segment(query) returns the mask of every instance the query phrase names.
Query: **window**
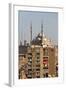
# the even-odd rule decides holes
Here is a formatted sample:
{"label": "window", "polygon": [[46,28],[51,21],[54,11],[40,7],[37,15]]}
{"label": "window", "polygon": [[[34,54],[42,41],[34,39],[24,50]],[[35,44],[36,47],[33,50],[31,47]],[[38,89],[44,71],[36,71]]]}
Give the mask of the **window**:
{"label": "window", "polygon": [[32,63],[32,59],[29,58],[28,61],[28,63]]}
{"label": "window", "polygon": [[36,78],[40,78],[40,76],[36,76]]}
{"label": "window", "polygon": [[43,64],[49,63],[48,62],[48,57],[43,57]]}
{"label": "window", "polygon": [[40,63],[39,65],[36,65],[36,67],[40,67]]}
{"label": "window", "polygon": [[39,77],[40,77],[40,71],[38,72],[36,72],[36,76]]}
{"label": "window", "polygon": [[37,57],[38,60],[40,57]]}
{"label": "window", "polygon": [[36,71],[40,71],[40,69],[36,69]]}
{"label": "window", "polygon": [[39,59],[40,57],[40,53],[36,53],[36,58]]}
{"label": "window", "polygon": [[44,63],[43,69],[48,69],[48,63]]}
{"label": "window", "polygon": [[32,65],[32,61],[28,61],[28,65]]}
{"label": "window", "polygon": [[28,71],[28,75],[32,76],[30,75],[32,75],[32,71]]}
{"label": "window", "polygon": [[28,71],[32,71],[32,69],[28,69]]}
{"label": "window", "polygon": [[40,55],[40,53],[35,53],[38,55]]}
{"label": "window", "polygon": [[32,59],[32,57],[28,57],[28,59]]}
{"label": "window", "polygon": [[32,53],[28,53],[28,55],[32,55]]}
{"label": "window", "polygon": [[42,75],[45,77],[48,77],[48,73],[46,73]]}
{"label": "window", "polygon": [[36,63],[40,62],[40,59],[38,59],[34,61],[38,62]]}
{"label": "window", "polygon": [[58,66],[56,66],[56,71],[58,71]]}
{"label": "window", "polygon": [[28,59],[31,59],[32,57],[32,53],[28,53]]}
{"label": "window", "polygon": [[46,77],[48,77],[48,73],[46,73]]}

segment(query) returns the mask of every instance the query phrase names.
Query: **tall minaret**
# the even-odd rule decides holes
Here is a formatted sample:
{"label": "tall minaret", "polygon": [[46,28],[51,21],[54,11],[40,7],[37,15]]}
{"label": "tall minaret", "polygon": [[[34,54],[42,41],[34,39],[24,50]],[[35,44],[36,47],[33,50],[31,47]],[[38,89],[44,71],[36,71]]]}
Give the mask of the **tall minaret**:
{"label": "tall minaret", "polygon": [[43,44],[43,20],[41,23],[41,30],[42,42]]}
{"label": "tall minaret", "polygon": [[31,21],[30,28],[30,44],[31,46],[32,38],[32,23]]}

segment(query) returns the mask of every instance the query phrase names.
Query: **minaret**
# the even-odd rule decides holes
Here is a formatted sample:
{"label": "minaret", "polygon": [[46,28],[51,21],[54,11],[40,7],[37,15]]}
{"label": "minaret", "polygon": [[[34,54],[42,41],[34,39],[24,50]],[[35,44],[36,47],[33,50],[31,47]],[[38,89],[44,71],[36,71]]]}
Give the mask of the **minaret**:
{"label": "minaret", "polygon": [[31,21],[30,28],[30,44],[31,46],[32,38],[32,23]]}
{"label": "minaret", "polygon": [[20,41],[20,46],[22,46],[22,41]]}
{"label": "minaret", "polygon": [[41,23],[41,34],[43,37],[43,20]]}
{"label": "minaret", "polygon": [[43,20],[41,23],[41,30],[42,42],[43,44]]}

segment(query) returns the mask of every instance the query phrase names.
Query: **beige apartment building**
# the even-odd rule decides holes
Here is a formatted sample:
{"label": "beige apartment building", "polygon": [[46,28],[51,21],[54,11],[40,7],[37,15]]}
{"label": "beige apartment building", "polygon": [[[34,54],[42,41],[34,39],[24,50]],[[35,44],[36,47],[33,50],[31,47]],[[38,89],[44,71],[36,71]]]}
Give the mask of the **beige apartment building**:
{"label": "beige apartment building", "polygon": [[[22,52],[21,53],[23,54],[19,54],[19,66],[20,68],[19,69],[22,67],[20,74],[20,79],[25,78],[37,78],[52,77],[56,77],[56,62],[57,62],[55,58],[55,47],[54,46],[40,45],[32,45],[30,46],[21,46],[22,48]],[[25,50],[23,53],[23,48]]]}
{"label": "beige apartment building", "polygon": [[37,46],[33,46],[30,48],[28,48],[28,53],[27,57],[28,63],[28,76],[27,74],[28,78],[37,78],[50,77],[55,77],[56,75],[56,71],[55,58],[55,48],[47,47]]}

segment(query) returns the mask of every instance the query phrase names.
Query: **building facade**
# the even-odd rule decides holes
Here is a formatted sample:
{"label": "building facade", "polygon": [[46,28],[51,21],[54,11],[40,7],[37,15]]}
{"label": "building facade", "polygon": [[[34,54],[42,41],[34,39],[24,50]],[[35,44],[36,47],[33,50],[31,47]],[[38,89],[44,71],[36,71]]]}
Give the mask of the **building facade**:
{"label": "building facade", "polygon": [[57,69],[56,65],[57,59],[56,61],[55,52],[55,47],[45,46],[41,45],[43,46],[37,45],[30,45],[32,46],[27,46],[26,51],[25,53],[21,54],[19,54],[19,70],[21,67],[21,71],[19,72],[21,72],[19,76],[20,79],[25,78],[37,78],[52,77],[56,77],[57,72],[56,74],[56,67]]}

